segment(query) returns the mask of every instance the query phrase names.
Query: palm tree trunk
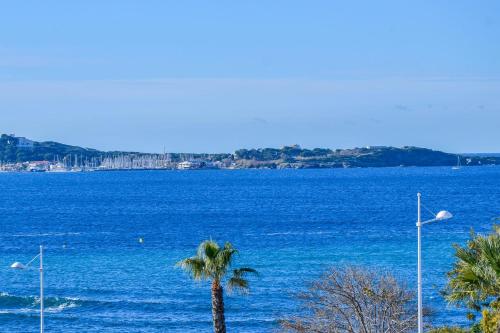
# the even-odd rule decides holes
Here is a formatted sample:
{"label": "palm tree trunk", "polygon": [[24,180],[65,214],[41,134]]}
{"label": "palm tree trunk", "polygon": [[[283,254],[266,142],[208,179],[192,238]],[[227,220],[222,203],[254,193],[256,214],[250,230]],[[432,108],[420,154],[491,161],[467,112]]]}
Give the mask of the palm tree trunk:
{"label": "palm tree trunk", "polygon": [[213,321],[214,333],[226,333],[226,329],[224,313],[223,293],[223,289],[219,281],[215,280],[212,283],[211,294],[212,292],[212,311]]}

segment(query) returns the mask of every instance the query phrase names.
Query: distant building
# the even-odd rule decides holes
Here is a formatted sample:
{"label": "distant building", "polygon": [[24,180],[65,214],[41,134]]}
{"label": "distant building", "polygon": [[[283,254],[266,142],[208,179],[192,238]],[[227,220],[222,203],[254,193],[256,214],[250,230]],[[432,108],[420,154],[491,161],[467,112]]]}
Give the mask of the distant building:
{"label": "distant building", "polygon": [[33,149],[34,147],[34,141],[28,139],[24,137],[16,137],[17,141],[17,148],[22,149]]}

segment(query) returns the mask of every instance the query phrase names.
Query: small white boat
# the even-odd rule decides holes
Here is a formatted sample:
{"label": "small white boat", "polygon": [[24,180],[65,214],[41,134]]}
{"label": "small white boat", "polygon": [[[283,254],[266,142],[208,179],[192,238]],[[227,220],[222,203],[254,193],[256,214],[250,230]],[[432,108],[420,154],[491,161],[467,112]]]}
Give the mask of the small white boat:
{"label": "small white boat", "polygon": [[50,172],[68,172],[68,168],[62,163],[61,162],[57,162],[57,163],[50,166],[49,171]]}
{"label": "small white boat", "polygon": [[460,155],[459,157],[457,154],[457,165],[452,167],[453,170],[457,170],[461,169]]}

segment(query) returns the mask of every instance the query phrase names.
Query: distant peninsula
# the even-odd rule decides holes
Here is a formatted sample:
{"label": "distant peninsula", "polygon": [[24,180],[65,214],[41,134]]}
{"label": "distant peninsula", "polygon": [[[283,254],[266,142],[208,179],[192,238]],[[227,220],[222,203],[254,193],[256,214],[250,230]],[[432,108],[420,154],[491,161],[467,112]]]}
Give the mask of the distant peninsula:
{"label": "distant peninsula", "polygon": [[265,168],[270,169],[339,168],[378,167],[443,166],[459,165],[463,166],[500,165],[500,156],[493,154],[489,156],[482,154],[454,154],[423,148],[408,146],[399,148],[386,146],[372,146],[348,149],[332,149],[324,148],[306,149],[297,145],[285,146],[281,148],[240,149],[232,153],[203,154],[197,153],[169,153],[159,154],[119,151],[105,151],[68,145],[51,141],[39,142],[13,135],[2,134],[0,138],[0,171],[62,172],[69,171],[141,170],[148,169],[238,169]]}

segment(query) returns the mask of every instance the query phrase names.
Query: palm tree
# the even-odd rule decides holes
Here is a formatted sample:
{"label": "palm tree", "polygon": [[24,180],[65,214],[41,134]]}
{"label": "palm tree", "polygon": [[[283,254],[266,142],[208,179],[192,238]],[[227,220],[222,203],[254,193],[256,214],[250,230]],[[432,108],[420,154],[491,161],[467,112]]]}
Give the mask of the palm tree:
{"label": "palm tree", "polygon": [[[449,274],[450,278],[446,292],[447,299],[453,303],[462,304],[476,311],[482,311],[484,325],[487,321],[491,321],[491,315],[496,316],[496,320],[500,321],[500,231],[500,226],[495,226],[492,234],[485,236],[472,234],[470,239],[464,247],[455,244],[455,255],[457,259],[452,270]],[[497,329],[500,333],[500,323],[499,321]],[[470,314],[471,319],[475,316]]]}
{"label": "palm tree", "polygon": [[[212,315],[213,319],[214,333],[226,333],[225,319],[224,314],[223,291],[222,285],[227,274],[231,267],[234,256],[239,252],[227,241],[222,248],[213,240],[208,240],[201,243],[198,248],[195,256],[182,260],[176,264],[189,273],[196,280],[211,280]],[[226,282],[229,291],[236,289],[244,291],[248,290],[249,284],[245,277],[248,273],[258,274],[256,270],[246,267],[232,269],[232,276]]]}

